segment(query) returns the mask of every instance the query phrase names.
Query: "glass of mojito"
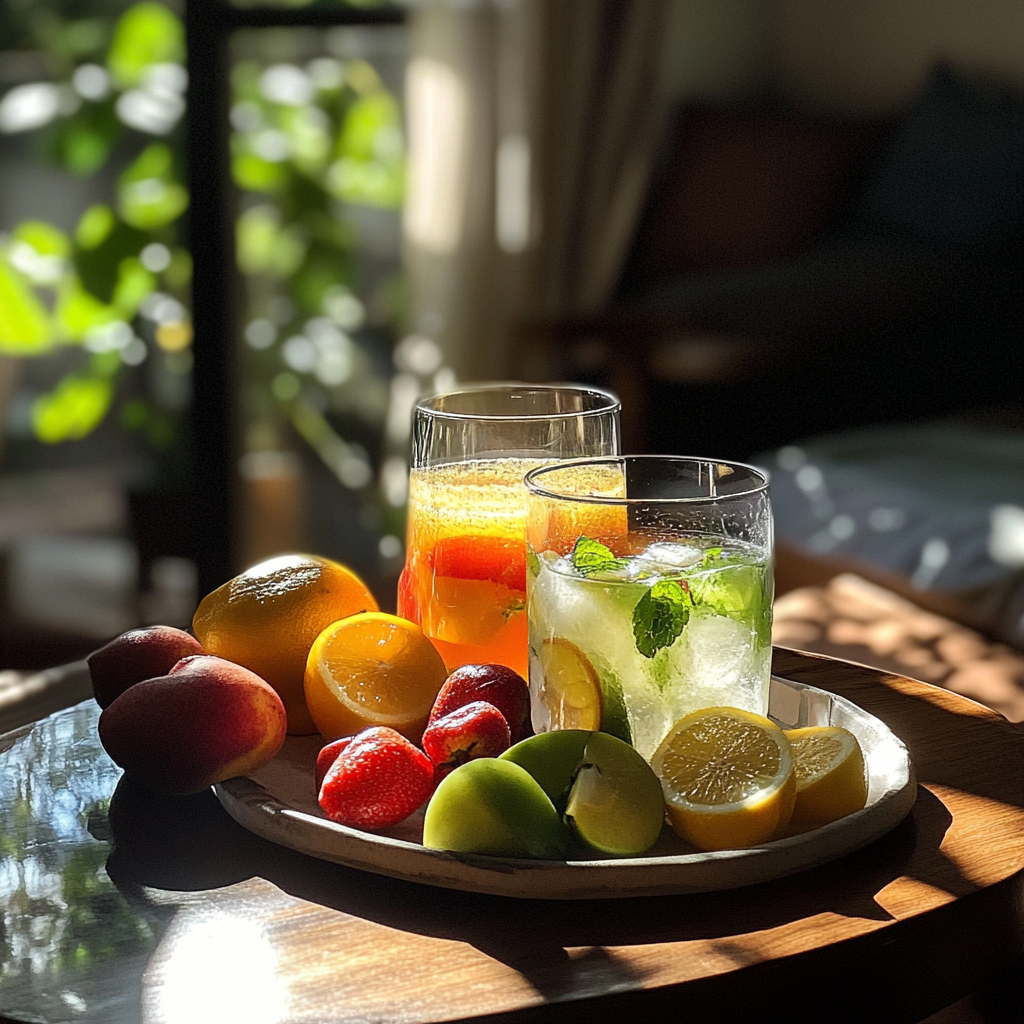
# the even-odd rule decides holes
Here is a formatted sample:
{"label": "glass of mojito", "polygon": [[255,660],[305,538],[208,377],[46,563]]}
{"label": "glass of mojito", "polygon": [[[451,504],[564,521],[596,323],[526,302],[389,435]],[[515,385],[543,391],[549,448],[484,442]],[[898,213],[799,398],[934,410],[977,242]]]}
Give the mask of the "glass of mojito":
{"label": "glass of mojito", "polygon": [[584,385],[493,384],[463,386],[460,390],[421,400],[414,411],[405,565],[398,584],[398,614],[418,623],[439,651],[449,671],[469,663],[501,663],[526,676],[528,663],[526,603],[525,492],[523,477],[529,469],[561,459],[615,454],[619,449],[619,401],[610,393]]}
{"label": "glass of mojito", "polygon": [[730,706],[766,714],[770,673],[773,582],[771,562],[773,528],[766,476],[751,466],[699,458],[664,456],[619,456],[538,467],[527,473],[527,569],[531,704],[536,731],[566,728],[602,729],[629,741],[648,759],[674,723],[686,713],[708,706]]}

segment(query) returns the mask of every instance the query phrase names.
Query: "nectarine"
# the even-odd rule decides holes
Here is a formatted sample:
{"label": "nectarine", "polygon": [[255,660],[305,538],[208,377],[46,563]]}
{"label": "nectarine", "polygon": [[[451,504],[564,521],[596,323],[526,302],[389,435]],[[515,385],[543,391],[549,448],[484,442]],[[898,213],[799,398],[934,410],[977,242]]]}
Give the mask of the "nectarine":
{"label": "nectarine", "polygon": [[275,756],[285,739],[287,720],[284,705],[275,690],[252,671],[209,655],[184,658],[166,675],[139,682],[121,694],[101,714],[98,727],[100,740],[110,757],[131,776],[157,792],[172,795],[196,793],[224,779],[253,772]]}
{"label": "nectarine", "polygon": [[202,644],[188,633],[170,626],[155,625],[150,627],[134,629],[122,634],[88,656],[87,661],[95,698],[101,708],[106,708],[124,691],[141,681],[166,674],[177,661],[185,656],[203,654]]}

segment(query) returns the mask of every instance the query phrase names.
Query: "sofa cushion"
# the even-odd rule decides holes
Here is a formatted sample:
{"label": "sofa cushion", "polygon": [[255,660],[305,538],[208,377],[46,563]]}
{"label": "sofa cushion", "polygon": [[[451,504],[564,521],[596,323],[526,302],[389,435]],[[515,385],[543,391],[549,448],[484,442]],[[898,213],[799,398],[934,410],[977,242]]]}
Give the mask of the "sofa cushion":
{"label": "sofa cushion", "polygon": [[970,302],[979,291],[982,268],[967,250],[910,241],[899,242],[877,237],[837,236],[788,257],[753,266],[666,278],[634,291],[628,298],[631,305],[645,312],[675,315],[700,328],[726,333],[797,340],[856,339],[943,323],[961,302]]}
{"label": "sofa cushion", "polygon": [[970,596],[976,613],[998,631],[1019,644],[1024,635],[1024,431],[988,429],[947,421],[863,428],[822,436],[754,459],[769,469],[777,540],[797,551],[872,566],[923,590]]}
{"label": "sofa cushion", "polygon": [[950,243],[997,242],[1021,234],[1024,227],[1024,97],[1006,87],[967,78],[944,64],[934,68],[927,90],[901,120],[882,159],[866,182],[857,213],[864,225]]}
{"label": "sofa cushion", "polygon": [[646,210],[639,226],[627,276],[635,282],[697,271],[735,268],[775,259],[802,245],[832,225],[850,194],[851,186],[888,129],[879,122],[817,117],[782,111],[742,111],[690,106],[682,111],[661,172],[656,175]]}

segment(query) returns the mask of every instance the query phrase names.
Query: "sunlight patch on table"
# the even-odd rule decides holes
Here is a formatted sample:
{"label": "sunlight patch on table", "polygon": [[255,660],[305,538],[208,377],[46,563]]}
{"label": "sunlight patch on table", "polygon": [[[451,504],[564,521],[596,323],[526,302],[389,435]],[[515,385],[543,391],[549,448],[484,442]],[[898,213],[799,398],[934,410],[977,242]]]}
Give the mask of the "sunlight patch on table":
{"label": "sunlight patch on table", "polygon": [[287,1016],[287,983],[278,975],[278,958],[273,945],[260,924],[217,915],[213,917],[197,914],[179,918],[168,932],[143,982],[143,1019],[146,1024],[276,1024]]}

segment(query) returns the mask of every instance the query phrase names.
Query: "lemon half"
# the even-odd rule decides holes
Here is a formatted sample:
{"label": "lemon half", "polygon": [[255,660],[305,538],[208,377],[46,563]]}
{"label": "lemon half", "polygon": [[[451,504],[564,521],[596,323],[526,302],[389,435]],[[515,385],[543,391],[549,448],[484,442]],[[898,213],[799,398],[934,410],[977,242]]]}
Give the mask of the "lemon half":
{"label": "lemon half", "polygon": [[796,796],[791,825],[800,829],[820,827],[863,808],[867,798],[867,784],[862,750],[855,736],[847,730],[836,727],[809,727],[785,731],[792,749],[796,782]]}
{"label": "lemon half", "polygon": [[796,782],[790,745],[782,729],[763,716],[730,707],[713,707],[694,712],[679,720],[655,751],[650,764],[661,781],[670,823],[678,834],[704,851],[745,848],[770,840],[788,823],[794,806]]}

